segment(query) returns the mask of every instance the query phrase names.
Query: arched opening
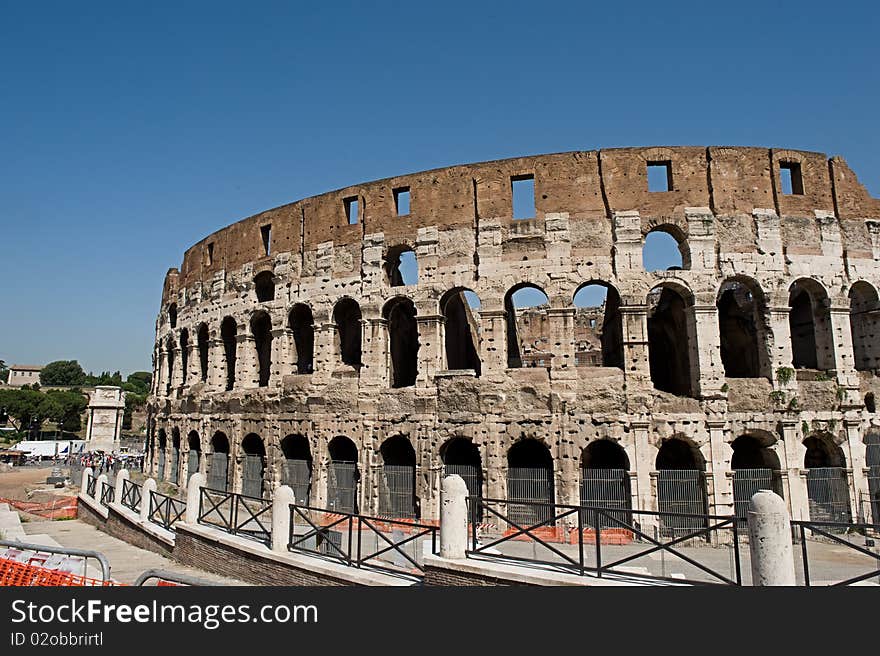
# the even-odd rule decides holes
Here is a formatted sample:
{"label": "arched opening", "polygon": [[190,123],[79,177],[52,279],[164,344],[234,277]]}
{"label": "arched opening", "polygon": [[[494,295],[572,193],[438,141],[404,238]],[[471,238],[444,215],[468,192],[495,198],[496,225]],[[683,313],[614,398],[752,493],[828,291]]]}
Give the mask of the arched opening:
{"label": "arched opening", "polygon": [[872,413],[876,413],[876,404],[875,395],[869,392],[865,395],[864,400],[865,407],[868,412]]}
{"label": "arched opening", "polygon": [[172,484],[177,485],[179,479],[180,457],[181,438],[179,429],[176,427],[172,429],[172,444],[171,465],[171,469],[169,481]]}
{"label": "arched opening", "polygon": [[880,368],[880,350],[878,350],[878,337],[880,337],[880,327],[877,322],[880,317],[880,305],[876,289],[868,283],[863,281],[854,282],[849,294],[850,302],[850,322],[853,350],[853,361],[855,369],[862,371],[868,371]]}
{"label": "arched opening", "polygon": [[353,513],[357,512],[358,485],[360,477],[358,466],[358,458],[357,447],[349,438],[342,436],[335,436],[328,445],[328,453],[330,460],[328,464],[327,491],[328,509],[340,512]]}
{"label": "arched opening", "polygon": [[242,495],[262,499],[263,490],[265,463],[265,447],[262,438],[256,434],[252,433],[245,436],[241,444],[242,452]]}
{"label": "arched opening", "polygon": [[876,525],[880,525],[880,433],[874,431],[867,433],[864,439],[866,446],[866,464],[868,468],[868,491],[869,495],[868,506],[865,516],[866,523],[872,523]]}
{"label": "arched opening", "polygon": [[229,488],[228,479],[229,457],[230,445],[227,437],[224,433],[217,431],[211,439],[211,452],[208,470],[207,485],[209,489],[226,492]]}
{"label": "arched opening", "polygon": [[221,337],[223,344],[226,363],[226,390],[229,391],[234,388],[235,380],[235,376],[237,348],[237,322],[231,317],[225,317],[221,325]]}
{"label": "arched opening", "polygon": [[621,523],[631,524],[631,492],[629,471],[630,463],[625,451],[617,442],[605,438],[591,442],[583,451],[581,457],[580,502],[582,506],[598,507],[608,509],[620,509],[621,512],[611,512],[606,515],[588,511],[581,511],[583,525],[606,527],[610,528],[621,527]]}
{"label": "arched opening", "polygon": [[680,537],[707,527],[707,519],[682,515],[708,515],[708,499],[705,472],[705,462],[698,448],[689,442],[678,438],[672,438],[663,442],[656,457],[658,507],[660,512],[669,514],[660,516],[660,526],[661,534],[667,537]]}
{"label": "arched opening", "polygon": [[507,368],[534,367],[550,367],[553,355],[550,345],[549,311],[549,297],[538,287],[527,282],[512,287],[505,296],[504,305],[506,317],[507,351]]}
{"label": "arched opening", "polygon": [[695,337],[696,332],[692,324],[692,317],[689,309],[692,299],[683,297],[681,293],[669,285],[662,285],[652,290],[648,295],[647,300],[649,355],[649,363],[651,379],[656,389],[680,396],[692,396],[694,391],[691,357],[691,344]]}
{"label": "arched opening", "polygon": [[604,282],[590,282],[580,287],[574,295],[573,302],[576,308],[575,316],[576,366],[599,366],[624,368],[622,316],[620,310],[620,298],[616,289]]}
{"label": "arched opening", "polygon": [[440,300],[440,309],[444,319],[444,346],[447,370],[473,370],[478,377],[481,373],[481,362],[479,352],[480,334],[479,317],[480,301],[475,293],[465,288],[456,288],[447,292]]}
{"label": "arched opening", "polygon": [[479,449],[471,440],[461,437],[457,437],[447,440],[441,447],[439,453],[444,466],[444,476],[459,475],[465,480],[469,496],[476,497],[483,497],[483,478],[481,457]]}
{"label": "arched opening", "polygon": [[201,381],[206,383],[208,376],[209,348],[209,330],[207,325],[203,323],[199,326],[197,336],[199,358]]}
{"label": "arched opening", "polygon": [[288,318],[288,326],[292,333],[297,357],[296,368],[297,374],[313,374],[314,362],[314,321],[311,309],[307,304],[297,303],[292,309]]}
{"label": "arched opening", "polygon": [[771,436],[740,435],[732,443],[733,454],[731,461],[731,468],[734,473],[733,479],[734,507],[736,517],[742,525],[746,526],[749,504],[752,496],[760,490],[772,490],[781,497],[783,496],[780,461],[777,455],[771,446],[776,439]]}
{"label": "arched opening", "polygon": [[383,462],[382,476],[379,482],[379,516],[391,518],[419,518],[419,503],[416,493],[416,455],[408,437],[398,435],[385,440],[380,447],[380,452]]}
{"label": "arched opening", "polygon": [[415,252],[412,248],[406,245],[402,245],[389,249],[385,266],[389,284],[391,287],[417,284],[418,280],[418,264]]}
{"label": "arched opening", "polygon": [[187,471],[187,484],[192,476],[199,471],[201,460],[201,445],[199,436],[196,431],[191,431],[188,435],[188,448]]}
{"label": "arched opening", "polygon": [[336,303],[333,313],[333,319],[336,327],[337,349],[343,364],[347,364],[359,370],[362,365],[361,359],[362,355],[361,311],[359,305],[352,298],[344,298]]}
{"label": "arched opening", "polygon": [[165,480],[166,450],[167,446],[167,436],[164,429],[159,429],[158,434],[158,464],[157,477],[160,481]]}
{"label": "arched opening", "polygon": [[390,370],[391,386],[395,388],[407,387],[415,385],[418,372],[418,362],[419,340],[415,306],[410,299],[403,297],[398,297],[386,303],[383,313],[388,329],[389,353],[388,361]]}
{"label": "arched opening", "polygon": [[282,484],[290,486],[294,492],[296,503],[300,505],[308,505],[311,491],[312,473],[312,458],[308,441],[306,437],[300,434],[293,434],[285,437],[280,444],[284,461],[282,469]]}
{"label": "arched opening", "polygon": [[808,437],[802,442],[806,449],[804,466],[807,470],[807,487],[810,517],[813,521],[823,521],[851,523],[851,509],[845,457],[841,448],[835,444],[830,434],[820,433]]}
{"label": "arched opening", "polygon": [[791,285],[789,300],[790,309],[789,322],[791,336],[793,365],[794,369],[815,369],[826,370],[834,368],[834,359],[831,338],[828,296],[824,288],[815,280],[801,279]]}
{"label": "arched opening", "polygon": [[644,270],[649,271],[660,271],[690,269],[690,254],[685,235],[680,229],[672,225],[664,225],[652,229],[645,237],[642,256]]}
{"label": "arched opening", "polygon": [[755,281],[745,279],[732,279],[724,282],[720,288],[717,301],[721,354],[721,358],[726,377],[744,378],[771,377],[771,368],[767,346],[768,330],[766,323],[766,310],[762,291]]}
{"label": "arched opening", "polygon": [[508,512],[510,520],[523,527],[547,522],[551,526],[554,515],[555,493],[553,459],[549,449],[545,444],[533,439],[526,439],[518,442],[509,449],[507,455],[508,472],[507,476],[508,500]]}
{"label": "arched opening", "polygon": [[177,322],[177,305],[173,302],[168,309],[168,316],[169,324],[172,329],[176,328]]}
{"label": "arched opening", "polygon": [[186,329],[182,329],[180,335],[181,363],[182,384],[186,385],[188,381],[189,351],[189,331]]}
{"label": "arched opening", "polygon": [[271,320],[267,312],[261,311],[257,311],[252,317],[250,322],[258,364],[258,383],[260,387],[264,387],[268,386],[271,374],[272,340],[272,331]]}
{"label": "arched opening", "polygon": [[254,287],[258,302],[270,302],[274,300],[275,294],[275,285],[273,272],[268,271],[264,271],[255,276],[254,281]]}
{"label": "arched opening", "polygon": [[166,343],[167,365],[167,385],[166,389],[169,394],[173,388],[173,379],[175,360],[175,354],[176,346],[173,338],[169,336]]}

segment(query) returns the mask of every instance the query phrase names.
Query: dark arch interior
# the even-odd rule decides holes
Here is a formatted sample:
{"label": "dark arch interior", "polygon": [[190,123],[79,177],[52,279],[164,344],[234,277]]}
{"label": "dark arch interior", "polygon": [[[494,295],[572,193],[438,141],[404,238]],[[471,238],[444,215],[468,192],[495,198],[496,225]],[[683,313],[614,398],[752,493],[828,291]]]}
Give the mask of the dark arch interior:
{"label": "dark arch interior", "polygon": [[211,441],[212,451],[215,453],[229,453],[229,442],[227,436],[221,432],[216,432]]}
{"label": "dark arch interior", "polygon": [[519,442],[512,446],[507,453],[508,467],[547,468],[552,470],[553,462],[552,456],[548,448],[542,443],[536,440],[528,439]]}
{"label": "dark arch interior", "polygon": [[158,441],[159,449],[163,451],[167,448],[167,437],[166,433],[164,429],[159,429],[158,434]]}
{"label": "dark arch interior", "polygon": [[[507,482],[509,503],[508,510],[511,520],[520,525],[527,524],[538,524],[552,520],[555,491],[552,454],[544,444],[536,440],[528,439],[516,443],[507,452],[508,470]],[[516,501],[529,502],[517,504]]]}
{"label": "dark arch interior", "polygon": [[357,447],[349,438],[342,436],[336,436],[330,442],[328,446],[328,452],[331,460],[339,462],[349,462],[353,463],[358,461]]}
{"label": "dark arch interior", "polygon": [[590,443],[582,452],[581,463],[582,468],[587,469],[618,469],[629,471],[630,463],[625,451],[618,443],[606,439],[602,439]]}
{"label": "dark arch interior", "polygon": [[457,289],[449,292],[441,299],[441,311],[445,319],[444,330],[444,343],[446,355],[446,365],[448,370],[458,370],[469,369],[474,370],[478,377],[481,373],[481,363],[478,351],[478,325],[465,296],[466,289]]}
{"label": "dark arch interior", "polygon": [[841,449],[826,435],[820,436],[811,436],[804,439],[803,443],[807,450],[805,455],[804,464],[806,469],[837,467],[846,467],[845,458]]}
{"label": "dark arch interior", "polygon": [[742,435],[732,442],[733,455],[731,461],[731,469],[770,469],[776,471],[780,469],[780,463],[777,455],[770,447],[762,445],[761,441],[750,435]]}
{"label": "dark arch interior", "polygon": [[880,353],[877,346],[878,322],[880,305],[876,290],[869,284],[861,281],[855,283],[850,290],[850,323],[853,351],[853,364],[856,370],[867,371],[880,367]]}
{"label": "dark arch interior", "polygon": [[188,436],[188,447],[190,451],[200,451],[200,441],[198,433],[194,431],[191,431]]}
{"label": "dark arch interior", "polygon": [[313,374],[314,358],[314,323],[313,316],[310,306],[303,304],[296,304],[291,311],[289,317],[289,327],[293,334],[297,357],[296,365],[298,374]]}
{"label": "dark arch interior", "polygon": [[407,245],[403,245],[390,249],[386,258],[386,272],[388,277],[389,285],[393,287],[417,283],[417,274],[415,280],[406,280],[401,266],[404,258],[406,258],[417,265],[417,259],[414,249]]}
{"label": "dark arch interior", "polygon": [[201,381],[206,383],[208,375],[209,351],[209,331],[207,325],[203,323],[199,327],[197,335]]}
{"label": "dark arch interior", "polygon": [[[581,286],[575,294],[573,299],[576,307],[575,324],[575,338],[578,345],[576,351],[577,365],[587,365],[624,368],[622,317],[620,310],[620,297],[616,289],[606,283],[595,281]],[[603,294],[605,298],[599,302],[597,298]]]}
{"label": "dark arch interior", "polygon": [[211,489],[224,491],[228,489],[229,485],[229,479],[228,475],[229,465],[229,457],[230,445],[227,437],[224,433],[217,431],[211,439],[211,452],[208,464],[208,473],[207,486]]}
{"label": "dark arch interior", "polygon": [[186,329],[182,329],[180,335],[181,363],[181,369],[183,384],[187,384],[189,357],[189,331]]}
{"label": "dark arch interior", "polygon": [[419,346],[418,331],[415,306],[410,299],[400,298],[390,302],[385,311],[385,317],[387,321],[389,337],[392,387],[397,388],[415,385],[418,372],[418,354]]}
{"label": "dark arch interior", "polygon": [[171,328],[176,328],[177,322],[177,308],[176,304],[171,304],[168,309],[168,313],[169,323]]}
{"label": "dark arch interior", "polygon": [[292,488],[297,503],[304,505],[308,504],[311,488],[312,464],[312,458],[308,441],[306,437],[300,434],[287,435],[282,441],[280,445],[284,460],[282,471],[282,484],[288,485]]}
{"label": "dark arch interior", "polygon": [[384,464],[388,465],[405,466],[415,466],[416,462],[416,455],[411,443],[406,437],[398,435],[390,438],[384,441],[380,448],[380,453],[383,459]]}
{"label": "dark arch interior", "polygon": [[761,366],[758,327],[761,316],[759,297],[748,285],[737,281],[729,281],[724,284],[717,302],[721,351],[721,357],[726,376],[734,378],[754,378],[761,376]]}
{"label": "dark arch interior", "polygon": [[441,459],[445,465],[472,465],[481,466],[481,457],[479,449],[471,440],[461,437],[457,437],[449,440],[441,447],[440,452]]}
{"label": "dark arch interior", "polygon": [[269,302],[274,300],[275,294],[275,286],[273,272],[265,271],[258,274],[254,279],[255,290],[258,302]]}
{"label": "dark arch interior", "polygon": [[166,347],[167,369],[167,389],[169,393],[173,386],[173,377],[175,361],[175,344],[173,338],[169,336]]}
{"label": "dark arch interior", "polygon": [[805,290],[796,288],[791,294],[789,320],[791,335],[793,362],[794,368],[805,368],[814,369],[818,368],[817,347],[812,302],[810,294]]}
{"label": "dark arch interior", "polygon": [[292,460],[302,460],[311,462],[312,458],[308,441],[305,436],[298,434],[286,436],[282,441],[280,446],[285,459]]}
{"label": "dark arch interior", "polygon": [[268,386],[271,373],[272,332],[271,320],[268,314],[264,312],[256,312],[251,319],[251,329],[254,337],[257,354],[258,366],[259,386],[264,387]]}
{"label": "dark arch interior", "polygon": [[265,456],[265,447],[262,438],[255,434],[249,434],[242,440],[242,451],[248,455],[254,455]]}
{"label": "dark arch interior", "polygon": [[[520,368],[526,366],[536,366],[540,364],[549,368],[553,353],[546,353],[538,343],[528,343],[530,335],[528,335],[523,322],[523,311],[518,309],[514,295],[521,290],[531,290],[535,298],[543,297],[542,304],[549,304],[549,299],[544,291],[535,285],[524,283],[512,287],[505,296],[504,305],[506,316],[507,368]],[[538,307],[533,304],[527,307]]]}
{"label": "dark arch interior", "polygon": [[265,446],[263,441],[257,434],[248,434],[242,441],[243,460],[242,483],[242,494],[251,497],[262,497],[263,477],[265,467]]}
{"label": "dark arch interior", "polygon": [[690,396],[693,392],[691,377],[691,367],[689,349],[689,338],[687,324],[686,303],[680,294],[669,287],[664,287],[659,290],[654,290],[648,297],[648,319],[649,363],[651,379],[656,389],[681,396]]}
{"label": "dark arch interior", "polygon": [[333,317],[338,336],[341,361],[358,369],[362,366],[361,310],[358,304],[350,298],[346,298],[339,301],[334,308]]}
{"label": "dark arch interior", "polygon": [[236,339],[237,333],[237,325],[234,319],[230,317],[225,317],[221,325],[221,336],[223,343],[226,362],[226,391],[233,390],[235,380],[236,351],[237,347]]}
{"label": "dark arch interior", "polygon": [[358,483],[360,478],[357,463],[358,455],[356,446],[349,438],[342,436],[335,436],[328,445],[328,451],[330,458],[327,474],[327,491],[328,505],[330,509],[345,512],[357,512],[357,495]]}
{"label": "dark arch interior", "polygon": [[681,439],[671,439],[663,442],[656,459],[656,470],[704,470],[704,461],[696,447]]}

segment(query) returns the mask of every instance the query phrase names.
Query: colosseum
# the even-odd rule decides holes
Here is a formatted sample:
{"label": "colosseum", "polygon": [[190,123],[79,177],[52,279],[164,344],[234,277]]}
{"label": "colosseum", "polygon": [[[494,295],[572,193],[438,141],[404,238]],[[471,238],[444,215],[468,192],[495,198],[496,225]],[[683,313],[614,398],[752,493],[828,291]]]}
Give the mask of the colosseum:
{"label": "colosseum", "polygon": [[[461,473],[471,493],[488,498],[741,515],[752,492],[767,487],[783,496],[794,518],[878,519],[880,504],[880,419],[874,412],[880,366],[880,201],[870,196],[843,159],[812,152],[745,147],[650,147],[562,153],[456,166],[360,184],[271,209],[223,228],[186,250],[181,267],[167,272],[157,324],[147,438],[149,474],[179,484],[199,469],[212,487],[265,498],[281,483],[292,486],[299,504],[430,522],[438,519],[440,482],[445,473]],[[671,241],[676,259],[666,267],[647,266],[646,243]]]}

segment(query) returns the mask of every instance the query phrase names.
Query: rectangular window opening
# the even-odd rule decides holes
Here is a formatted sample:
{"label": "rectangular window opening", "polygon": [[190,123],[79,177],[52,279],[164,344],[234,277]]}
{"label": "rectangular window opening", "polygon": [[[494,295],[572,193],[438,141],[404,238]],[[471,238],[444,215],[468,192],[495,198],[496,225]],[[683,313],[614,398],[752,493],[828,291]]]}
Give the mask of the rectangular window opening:
{"label": "rectangular window opening", "polygon": [[397,216],[405,216],[410,214],[410,187],[401,187],[393,190],[396,213]]}
{"label": "rectangular window opening", "polygon": [[780,162],[780,182],[783,195],[803,195],[804,191],[801,164],[796,162]]}
{"label": "rectangular window opening", "polygon": [[671,161],[649,161],[647,164],[648,188],[649,192],[665,192],[673,190],[672,177]]}
{"label": "rectangular window opening", "polygon": [[534,175],[523,175],[511,177],[512,198],[513,212],[513,219],[528,219],[535,218],[536,214],[535,207],[535,194]]}
{"label": "rectangular window opening", "polygon": [[357,197],[350,197],[343,200],[347,222],[350,225],[354,225],[359,223],[359,202]]}
{"label": "rectangular window opening", "polygon": [[214,261],[214,243],[209,243],[207,246],[206,258],[208,266],[212,266]]}
{"label": "rectangular window opening", "polygon": [[261,226],[261,234],[264,252],[266,256],[270,255],[271,247],[271,225],[267,225]]}

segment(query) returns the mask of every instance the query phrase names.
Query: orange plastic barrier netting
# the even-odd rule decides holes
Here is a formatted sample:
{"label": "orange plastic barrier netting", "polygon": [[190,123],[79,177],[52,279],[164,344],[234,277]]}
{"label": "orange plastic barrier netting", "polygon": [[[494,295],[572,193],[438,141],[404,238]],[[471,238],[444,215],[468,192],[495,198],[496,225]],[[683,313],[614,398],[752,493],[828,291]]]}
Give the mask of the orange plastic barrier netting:
{"label": "orange plastic barrier netting", "polygon": [[0,586],[47,586],[106,587],[123,585],[112,581],[103,581],[78,575],[63,571],[50,569],[36,565],[23,563],[7,559],[0,558]]}
{"label": "orange plastic barrier netting", "polygon": [[77,497],[71,496],[69,497],[60,497],[54,501],[42,503],[24,501],[0,497],[0,503],[7,503],[13,508],[50,519],[71,519],[77,517]]}

